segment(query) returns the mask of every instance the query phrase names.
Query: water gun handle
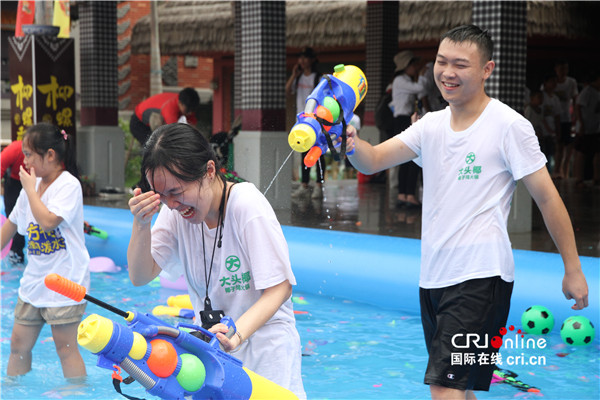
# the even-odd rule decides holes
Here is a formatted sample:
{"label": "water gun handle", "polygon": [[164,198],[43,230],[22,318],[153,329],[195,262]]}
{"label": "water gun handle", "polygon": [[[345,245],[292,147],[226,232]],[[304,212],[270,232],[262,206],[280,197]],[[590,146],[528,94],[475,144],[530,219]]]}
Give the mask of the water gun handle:
{"label": "water gun handle", "polygon": [[[231,317],[225,316],[220,321],[220,323],[224,324],[229,327],[229,331],[224,335],[229,339],[234,335],[237,330],[237,329],[233,320]],[[218,344],[221,350],[226,351],[220,343],[215,335],[210,341],[209,344],[213,346],[213,347],[217,345]]]}
{"label": "water gun handle", "polygon": [[80,302],[85,299],[125,318],[128,319],[131,313],[123,311],[108,304],[87,294],[86,293],[86,288],[72,281],[57,274],[53,273],[46,276],[45,280],[45,284],[47,288],[56,292],[75,301]]}

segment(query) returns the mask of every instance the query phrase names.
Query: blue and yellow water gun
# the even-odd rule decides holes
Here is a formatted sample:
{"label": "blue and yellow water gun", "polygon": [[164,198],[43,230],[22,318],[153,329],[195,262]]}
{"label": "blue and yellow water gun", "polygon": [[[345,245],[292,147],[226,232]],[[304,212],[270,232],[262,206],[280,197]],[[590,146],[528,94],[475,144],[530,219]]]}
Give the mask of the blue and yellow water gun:
{"label": "blue and yellow water gun", "polygon": [[[308,167],[313,166],[322,154],[330,149],[336,160],[344,156],[346,143],[346,126],[354,116],[353,112],[367,94],[367,81],[364,74],[360,68],[350,65],[340,64],[334,67],[334,73],[323,77],[306,100],[304,111],[298,114],[296,123],[292,128],[288,137],[288,142],[291,148],[298,152],[308,152],[303,163]],[[333,142],[341,137],[342,141],[335,146]],[[339,155],[335,150],[336,146],[341,146]]]}
{"label": "blue and yellow water gun", "polygon": [[[174,327],[152,315],[129,311],[125,312],[86,294],[86,288],[56,274],[50,274],[45,279],[46,286],[52,290],[79,302],[85,299],[125,318],[127,322],[127,327],[96,314],[89,315],[78,327],[78,344],[99,356],[97,366],[108,369],[122,369],[130,375],[127,379],[133,378],[143,385],[148,393],[166,399],[237,399],[241,400],[268,399],[298,399],[292,392],[253,372],[242,366],[241,361],[222,350],[215,334],[195,325],[179,324]],[[231,318],[225,317],[220,321],[230,328],[230,334],[235,333],[235,326]],[[120,387],[115,383],[115,387],[120,393]],[[113,372],[113,380],[119,378]]]}

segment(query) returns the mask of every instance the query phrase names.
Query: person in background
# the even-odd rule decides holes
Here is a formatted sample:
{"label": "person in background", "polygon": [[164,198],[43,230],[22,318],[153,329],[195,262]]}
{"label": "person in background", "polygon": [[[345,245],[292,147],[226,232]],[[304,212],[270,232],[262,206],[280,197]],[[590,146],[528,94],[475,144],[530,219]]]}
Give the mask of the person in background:
{"label": "person in background", "polygon": [[[215,155],[206,139],[193,127],[187,124],[163,125],[153,132],[145,147],[142,160],[143,191],[139,188],[135,189],[129,203],[134,219],[127,255],[130,279],[135,286],[146,285],[164,271],[174,278],[184,275],[195,312],[201,316],[203,327],[216,334],[224,349],[243,362],[246,368],[292,391],[300,398],[306,398],[301,377],[301,343],[295,324],[291,294],[296,281],[290,264],[288,247],[280,225],[271,206],[262,193],[250,182],[237,183],[227,182],[222,175]],[[236,333],[227,338],[228,326],[204,318],[212,310],[220,310],[235,321]],[[155,223],[151,227],[152,217],[158,213]]]}
{"label": "person in background", "polygon": [[[2,150],[0,157],[1,172],[0,177],[4,178],[3,191],[4,204],[6,216],[10,215],[16,203],[18,197],[22,188],[19,175],[21,167],[23,164],[22,140],[17,140],[12,142],[6,148]],[[9,261],[13,264],[18,264],[23,263],[24,259],[23,251],[25,244],[24,236],[16,232],[13,238],[9,255]],[[10,174],[6,173],[10,170]]]}
{"label": "person in background", "polygon": [[[429,385],[432,399],[475,399],[474,390],[489,391],[494,365],[492,354],[498,351],[492,346],[454,341],[457,334],[473,333],[494,337],[505,326],[510,308],[515,268],[506,222],[517,181],[521,179],[538,206],[564,263],[563,293],[566,299],[574,299],[572,310],[579,310],[588,306],[588,288],[578,255],[573,228],[567,211],[545,166],[546,162],[531,124],[521,115],[508,106],[486,94],[484,84],[494,70],[493,43],[489,33],[472,24],[455,28],[441,36],[434,69],[436,83],[449,106],[440,111],[428,113],[397,136],[375,146],[359,138],[352,126],[348,127],[348,149],[356,151],[348,158],[360,172],[370,174],[414,159],[423,166],[424,184],[420,285],[421,318],[429,357],[424,383]],[[470,354],[477,354],[489,362],[469,362]]]}
{"label": "person in background", "polygon": [[569,168],[574,148],[574,135],[572,135],[572,129],[576,115],[574,111],[574,107],[578,92],[577,81],[568,75],[569,69],[569,63],[565,60],[557,60],[554,65],[557,81],[554,93],[558,98],[560,103],[560,135],[557,141],[555,156],[556,168],[555,178],[560,179],[569,177]]}
{"label": "person in background", "polygon": [[150,97],[138,104],[135,108],[130,120],[130,130],[135,139],[143,146],[151,134],[153,130],[162,125],[178,122],[182,122],[191,124],[195,126],[197,123],[195,113],[200,103],[199,95],[194,88],[188,87],[183,89],[179,93],[169,92],[161,93]]}
{"label": "person in background", "polygon": [[542,128],[543,134],[540,140],[540,146],[542,151],[546,157],[548,170],[555,175],[559,167],[554,158],[555,154],[556,144],[559,139],[560,131],[560,103],[558,97],[553,93],[556,86],[556,76],[553,74],[547,74],[544,78],[542,92],[543,96],[542,109],[543,119]]}
{"label": "person in background", "polygon": [[[316,52],[310,47],[306,47],[298,54],[298,63],[294,65],[293,71],[286,83],[286,94],[296,94],[296,113],[304,112],[306,98],[309,96],[321,78],[321,74],[317,70],[318,61]],[[315,165],[316,169],[316,183],[314,189],[309,186],[310,176],[310,168],[305,166],[303,160],[308,152],[301,154],[301,185],[292,193],[292,197],[305,197],[309,195],[314,199],[321,199],[323,196],[322,184],[324,180],[324,173],[326,166],[324,154]]]}
{"label": "person in background", "polygon": [[422,109],[423,113],[419,116],[421,117],[424,113],[432,111],[437,111],[445,108],[448,104],[443,98],[435,82],[433,74],[433,62],[427,62],[424,67],[424,71],[423,75],[425,79],[424,82],[424,91],[420,93],[419,98],[423,104]]}
{"label": "person in background", "polygon": [[590,75],[590,83],[581,92],[577,99],[576,106],[576,110],[579,127],[576,139],[576,166],[575,170],[576,184],[578,187],[582,187],[585,176],[584,166],[586,157],[591,157],[593,170],[592,174],[595,185],[600,185],[600,70],[597,70]]}
{"label": "person in background", "polygon": [[[411,116],[416,110],[416,104],[419,97],[424,92],[425,88],[426,79],[423,75],[425,69],[419,70],[419,58],[414,56],[413,52],[409,50],[405,50],[395,55],[394,62],[396,66],[395,75],[392,84],[392,105],[394,116],[394,132],[397,134],[407,128],[411,123]],[[421,168],[413,162],[410,162],[400,165],[398,173],[398,186],[397,207],[419,207],[421,204],[416,195],[417,182]]]}
{"label": "person in background", "polygon": [[524,117],[531,123],[538,138],[541,142],[543,135],[543,116],[542,109],[543,95],[542,91],[538,89],[534,89],[534,90],[530,92],[529,101],[525,108],[524,113]]}
{"label": "person in background", "polygon": [[15,206],[1,230],[1,248],[5,246],[17,231],[28,236],[28,262],[21,278],[14,318],[7,369],[7,376],[23,375],[32,369],[32,350],[45,323],[51,326],[53,339],[65,378],[74,378],[86,376],[86,369],[77,344],[77,329],[84,313],[87,301],[77,302],[45,287],[44,279],[48,274],[56,273],[90,290],[89,255],[85,245],[83,210],[83,195],[76,160],[74,141],[63,131],[48,123],[38,123],[26,131],[22,144],[24,163],[19,172],[22,189]]}

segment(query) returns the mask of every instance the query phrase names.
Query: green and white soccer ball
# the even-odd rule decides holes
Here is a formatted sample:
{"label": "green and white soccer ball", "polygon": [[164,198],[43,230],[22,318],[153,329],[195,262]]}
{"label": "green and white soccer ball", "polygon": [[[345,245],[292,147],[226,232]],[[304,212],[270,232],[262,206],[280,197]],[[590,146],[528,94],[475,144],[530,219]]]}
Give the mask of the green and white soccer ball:
{"label": "green and white soccer ball", "polygon": [[552,314],[547,308],[539,305],[535,305],[528,308],[522,315],[521,322],[523,329],[526,333],[537,335],[550,333],[554,326],[555,322],[554,316]]}
{"label": "green and white soccer ball", "polygon": [[562,324],[560,333],[562,339],[565,344],[575,346],[585,346],[591,343],[595,336],[595,329],[590,320],[583,316],[573,316],[566,319]]}

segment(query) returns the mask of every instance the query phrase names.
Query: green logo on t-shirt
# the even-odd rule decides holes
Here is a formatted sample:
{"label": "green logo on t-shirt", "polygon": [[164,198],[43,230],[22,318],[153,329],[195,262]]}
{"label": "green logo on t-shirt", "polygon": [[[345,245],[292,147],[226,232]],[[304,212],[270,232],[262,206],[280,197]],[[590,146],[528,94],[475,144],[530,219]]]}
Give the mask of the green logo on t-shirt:
{"label": "green logo on t-shirt", "polygon": [[459,169],[458,180],[477,180],[482,171],[482,167],[480,166],[472,165],[476,159],[475,153],[471,152],[466,155],[465,159],[465,163],[468,164],[463,168]]}
{"label": "green logo on t-shirt", "polygon": [[228,257],[225,261],[226,267],[229,272],[236,272],[242,266],[238,257],[234,255],[233,255]]}
{"label": "green logo on t-shirt", "polygon": [[250,271],[242,272],[240,276],[237,272],[241,267],[241,262],[238,256],[233,255],[226,257],[225,264],[225,268],[232,274],[229,276],[224,276],[219,279],[222,288],[224,288],[225,293],[231,293],[248,290],[250,289],[250,282],[251,280]]}
{"label": "green logo on t-shirt", "polygon": [[476,157],[474,153],[472,152],[468,154],[465,159],[466,164],[471,164],[475,161]]}

